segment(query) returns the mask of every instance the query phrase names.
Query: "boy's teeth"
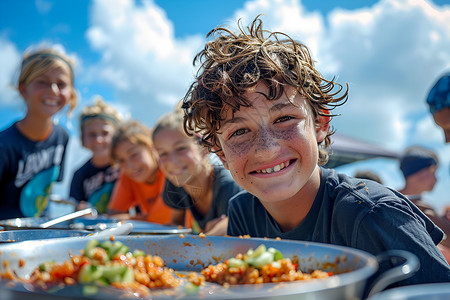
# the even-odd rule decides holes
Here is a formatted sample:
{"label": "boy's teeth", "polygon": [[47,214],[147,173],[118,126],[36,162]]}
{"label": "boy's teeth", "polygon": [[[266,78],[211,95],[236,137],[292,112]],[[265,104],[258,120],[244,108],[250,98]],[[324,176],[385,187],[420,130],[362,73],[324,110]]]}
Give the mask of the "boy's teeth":
{"label": "boy's teeth", "polygon": [[260,173],[269,174],[273,172],[277,172],[283,169],[289,165],[289,160],[288,162],[277,165],[272,168],[268,168],[257,171],[255,172]]}

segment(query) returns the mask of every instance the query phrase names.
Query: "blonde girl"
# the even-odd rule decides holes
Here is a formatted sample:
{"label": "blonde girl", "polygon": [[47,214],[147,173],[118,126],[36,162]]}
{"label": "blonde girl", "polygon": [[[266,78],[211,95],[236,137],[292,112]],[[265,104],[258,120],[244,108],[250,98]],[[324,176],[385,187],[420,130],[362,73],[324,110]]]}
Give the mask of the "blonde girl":
{"label": "blonde girl", "polygon": [[[136,219],[141,219],[160,224],[168,224],[171,220],[172,209],[165,205],[162,199],[162,192],[164,188],[165,179],[163,174],[159,168],[157,157],[151,138],[151,130],[139,122],[135,121],[128,121],[118,128],[113,138],[111,145],[111,151],[112,157],[119,165],[121,169],[121,174],[113,192],[108,208],[108,213],[113,215],[122,214],[116,217],[125,218],[132,217]],[[130,209],[137,206],[141,212],[135,217],[125,215]]]}
{"label": "blonde girl", "polygon": [[190,137],[185,134],[183,128],[183,115],[177,110],[162,117],[155,127],[152,138],[159,156],[160,166],[167,179],[163,197],[165,203],[171,207],[178,209],[179,214],[173,214],[172,224],[185,225],[185,216],[181,212],[185,209],[189,209],[195,221],[193,227],[194,231],[196,223],[200,227],[196,230],[212,235],[225,235],[228,221],[227,214],[229,199],[241,190],[229,173],[222,165],[212,165],[209,158],[209,151],[200,145],[200,140],[198,136]]}
{"label": "blonde girl", "polygon": [[99,213],[106,213],[107,208],[114,185],[119,175],[119,167],[112,163],[110,148],[112,138],[122,119],[121,115],[112,106],[105,103],[101,98],[97,98],[94,104],[83,108],[80,118],[81,141],[83,146],[91,151],[92,155],[90,159],[86,162],[74,173],[71,184],[70,191],[70,198],[78,204],[77,209],[82,209],[91,206],[95,207]]}
{"label": "blonde girl", "polygon": [[53,116],[65,106],[69,106],[68,114],[70,115],[77,103],[77,96],[74,87],[73,61],[65,55],[53,49],[43,49],[25,53],[21,65],[17,88],[25,102],[27,110],[24,118],[16,122],[0,133],[0,219],[19,217],[31,217],[43,215],[48,203],[48,196],[55,181],[61,181],[63,177],[65,155],[69,136],[66,130],[62,127],[53,123]]}

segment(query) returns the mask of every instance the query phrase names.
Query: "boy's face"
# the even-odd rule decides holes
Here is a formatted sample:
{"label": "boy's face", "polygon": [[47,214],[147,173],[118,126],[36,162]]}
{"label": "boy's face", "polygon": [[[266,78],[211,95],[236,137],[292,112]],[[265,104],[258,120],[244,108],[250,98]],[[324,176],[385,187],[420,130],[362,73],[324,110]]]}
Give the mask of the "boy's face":
{"label": "boy's face", "polygon": [[286,200],[295,196],[306,184],[318,166],[318,144],[325,138],[328,128],[327,123],[321,127],[315,126],[311,109],[304,98],[298,94],[296,90],[289,86],[285,89],[285,93],[277,100],[268,100],[258,91],[268,95],[268,88],[260,82],[254,92],[249,92],[246,96],[251,105],[250,107],[243,107],[233,115],[230,109],[225,116],[218,139],[223,151],[221,158],[225,167],[229,169],[235,181],[243,188],[264,202],[272,202]]}
{"label": "boy's face", "polygon": [[22,84],[19,88],[21,94],[27,103],[28,114],[32,114],[36,117],[45,118],[49,118],[62,109],[70,100],[72,96],[72,90],[71,79],[69,71],[62,67],[58,67],[49,70],[41,74],[35,78],[26,85]]}
{"label": "boy's face", "polygon": [[433,116],[436,124],[442,128],[444,132],[445,138],[446,143],[450,143],[450,107],[449,109],[448,107],[443,109],[436,112]]}
{"label": "boy's face", "polygon": [[158,170],[158,165],[151,149],[143,145],[133,143],[128,140],[125,140],[118,143],[114,150],[115,157],[121,168],[128,177],[137,182],[146,182],[151,183],[155,177]]}
{"label": "boy's face", "polygon": [[101,118],[94,118],[87,121],[83,125],[83,132],[82,141],[84,146],[92,152],[94,157],[102,158],[101,157],[109,158],[110,154],[110,149],[109,149],[115,129],[113,125],[108,121]]}
{"label": "boy's face", "polygon": [[166,128],[158,132],[154,137],[154,142],[155,148],[159,155],[159,164],[166,177],[176,186],[198,185],[198,178],[201,178],[205,176],[204,169],[205,154],[193,138],[188,137],[177,129],[172,129]]}

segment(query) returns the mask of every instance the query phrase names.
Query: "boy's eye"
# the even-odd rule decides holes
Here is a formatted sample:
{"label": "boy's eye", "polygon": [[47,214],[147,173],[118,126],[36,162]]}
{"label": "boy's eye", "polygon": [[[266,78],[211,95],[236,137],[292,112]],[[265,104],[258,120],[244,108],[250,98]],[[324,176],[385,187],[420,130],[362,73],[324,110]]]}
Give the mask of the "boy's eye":
{"label": "boy's eye", "polygon": [[247,133],[248,130],[246,129],[240,128],[242,129],[239,129],[235,131],[231,134],[231,137],[235,136],[239,136],[244,134]]}
{"label": "boy's eye", "polygon": [[185,148],[187,147],[179,147],[175,149],[177,152],[181,152],[187,149]]}
{"label": "boy's eye", "polygon": [[293,117],[291,116],[283,116],[279,118],[274,122],[276,123],[283,122],[293,119]]}

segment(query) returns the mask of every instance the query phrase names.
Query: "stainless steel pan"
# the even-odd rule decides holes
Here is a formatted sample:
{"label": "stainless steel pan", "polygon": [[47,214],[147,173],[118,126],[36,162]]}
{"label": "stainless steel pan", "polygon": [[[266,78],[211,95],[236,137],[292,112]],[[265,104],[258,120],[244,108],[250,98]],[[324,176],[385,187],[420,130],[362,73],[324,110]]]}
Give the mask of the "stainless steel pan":
{"label": "stainless steel pan", "polygon": [[[245,239],[226,237],[207,237],[201,238],[196,235],[187,235],[183,237],[176,235],[151,235],[149,236],[121,236],[116,238],[129,246],[131,250],[140,249],[148,253],[161,256],[170,268],[180,271],[198,271],[209,264],[215,264],[239,253],[244,253],[250,248],[255,248],[261,244],[279,249],[287,257],[298,256],[302,271],[307,271],[318,268],[330,271],[338,274],[326,279],[289,283],[233,286],[227,289],[215,284],[208,284],[200,288],[199,294],[192,297],[185,294],[183,287],[168,291],[157,291],[153,293],[152,299],[190,298],[225,299],[235,298],[258,299],[303,299],[307,300],[320,299],[361,299],[367,279],[375,273],[378,267],[377,258],[365,252],[355,249],[324,244],[295,241],[264,239]],[[62,261],[69,258],[68,252],[76,254],[86,246],[87,239],[71,238],[58,239],[26,242],[14,244],[6,244],[0,245],[0,271],[6,270],[3,262],[7,260],[10,267],[21,277],[28,277],[31,271],[41,263],[49,260]],[[403,265],[390,270],[382,275],[379,281],[389,284],[410,276],[412,270],[418,269],[418,261],[412,254],[405,252],[406,261]],[[18,284],[13,287],[4,282],[0,282],[0,289],[6,289],[12,299],[19,294],[22,300],[27,295],[30,300],[35,295],[42,295],[40,291],[36,291],[26,286]],[[119,291],[109,289],[101,289],[99,293],[91,297],[98,299],[119,298]],[[81,287],[73,287],[58,291],[57,295],[74,297],[81,296]],[[19,268],[19,262],[22,258],[26,262],[25,266]],[[392,275],[394,269],[402,274]],[[377,286],[379,290],[385,287]]]}
{"label": "stainless steel pan", "polygon": [[[117,219],[104,216],[98,216],[96,217],[79,217],[75,219],[69,220],[54,225],[48,228],[50,229],[67,230],[83,230],[96,231],[103,230],[125,223],[131,223],[133,227],[131,234],[149,235],[156,234],[186,234],[191,233],[192,229],[175,226],[169,226],[143,221],[132,220],[120,221]],[[44,218],[19,218],[0,220],[0,226],[3,226],[5,230],[21,230],[36,229],[43,228],[40,226],[52,220],[42,217]]]}

